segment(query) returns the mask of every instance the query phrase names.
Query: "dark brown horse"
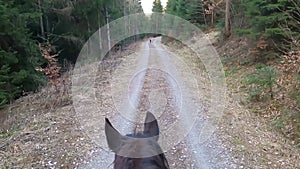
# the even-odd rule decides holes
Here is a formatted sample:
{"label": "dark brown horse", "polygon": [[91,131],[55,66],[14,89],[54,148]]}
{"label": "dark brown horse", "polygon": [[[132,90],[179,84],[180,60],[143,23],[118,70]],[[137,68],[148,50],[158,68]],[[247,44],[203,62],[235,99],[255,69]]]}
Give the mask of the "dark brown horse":
{"label": "dark brown horse", "polygon": [[139,133],[129,134],[125,136],[121,135],[112,125],[106,117],[105,130],[108,145],[111,150],[115,153],[114,169],[169,169],[169,166],[164,154],[157,142],[158,141],[159,131],[158,123],[153,114],[148,112],[146,116],[144,127],[144,131]]}

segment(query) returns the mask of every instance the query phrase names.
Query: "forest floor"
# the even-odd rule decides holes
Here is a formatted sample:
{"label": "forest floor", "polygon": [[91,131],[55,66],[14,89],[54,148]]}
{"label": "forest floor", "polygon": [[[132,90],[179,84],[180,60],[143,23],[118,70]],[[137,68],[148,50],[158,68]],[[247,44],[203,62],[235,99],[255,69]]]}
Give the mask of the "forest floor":
{"label": "forest floor", "polygon": [[[93,142],[88,135],[83,132],[81,124],[78,124],[77,115],[72,102],[70,85],[67,85],[67,94],[56,92],[50,87],[42,89],[40,92],[28,95],[17,100],[8,108],[0,112],[1,131],[0,138],[0,168],[102,168],[98,165],[89,165],[94,164],[93,159],[102,151],[101,147]],[[300,168],[300,152],[299,147],[296,142],[283,136],[284,135],[271,127],[268,121],[263,118],[259,115],[252,112],[244,105],[245,99],[246,91],[241,89],[243,77],[252,70],[245,67],[237,67],[224,63],[224,69],[226,74],[227,90],[226,98],[227,101],[224,113],[213,138],[214,141],[212,147],[221,145],[221,148],[217,148],[216,154],[212,154],[213,158],[227,159],[224,166],[220,167],[224,163],[216,164],[215,168],[284,168],[291,169]],[[106,111],[110,111],[113,107],[108,103],[104,102],[112,98],[105,94],[106,87],[112,87],[110,83],[112,79],[111,74],[123,63],[127,60],[127,56],[134,56],[134,51],[139,50],[141,46],[138,43],[133,45],[123,52],[108,58],[103,61],[103,67],[99,76],[97,96],[102,97],[99,103]],[[188,148],[183,141],[168,152],[167,155],[171,168],[196,168]],[[230,57],[247,53],[247,43],[236,38],[216,48],[223,61],[225,56]],[[200,60],[193,60],[193,52],[186,48],[179,48],[176,43],[166,46],[162,45],[164,49],[183,57],[190,69],[197,73],[202,71],[198,68],[203,66]],[[208,79],[199,78],[198,84],[209,85]],[[108,159],[100,159],[112,164],[112,153]],[[205,104],[208,100],[200,100]],[[155,75],[147,74],[148,78]],[[210,163],[217,163],[213,159]]]}
{"label": "forest floor", "polygon": [[[286,67],[295,72],[299,72],[299,66],[294,66],[300,63],[300,55],[291,57],[292,59],[285,58],[279,62],[277,60],[266,63],[266,65],[272,65],[280,72],[285,72],[277,75],[277,85],[273,89],[276,93],[273,100],[269,99],[259,102],[250,102],[247,97],[249,96],[249,90],[245,82],[245,77],[250,74],[254,74],[256,67],[253,57],[249,56],[249,40],[245,38],[236,37],[215,46],[222,61],[226,76],[228,105],[225,111],[221,125],[228,137],[226,140],[230,142],[231,148],[234,149],[234,155],[238,158],[242,158],[242,162],[246,168],[300,168],[299,162],[300,158],[299,136],[295,136],[295,125],[291,127],[290,122],[295,123],[296,116],[285,121],[286,128],[278,129],[274,123],[277,119],[284,118],[285,114],[281,114],[283,107],[295,107],[295,102],[286,97],[288,92],[296,90],[297,81],[288,77],[294,72],[286,72]],[[280,90],[282,86],[286,87],[284,91]],[[289,132],[290,134],[285,134],[293,128],[293,132]],[[277,105],[282,105],[281,111]]]}

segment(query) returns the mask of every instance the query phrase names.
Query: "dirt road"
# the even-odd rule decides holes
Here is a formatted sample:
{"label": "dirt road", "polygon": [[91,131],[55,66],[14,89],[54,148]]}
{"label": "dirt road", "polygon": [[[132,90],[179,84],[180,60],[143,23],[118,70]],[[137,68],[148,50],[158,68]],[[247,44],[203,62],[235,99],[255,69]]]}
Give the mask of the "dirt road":
{"label": "dirt road", "polygon": [[[123,134],[132,133],[135,126],[131,121],[139,122],[138,130],[142,124],[146,112],[151,110],[158,119],[161,131],[159,142],[165,152],[171,168],[178,169],[194,168],[198,169],[223,168],[237,168],[230,152],[218,137],[218,133],[214,133],[208,140],[202,140],[200,136],[205,121],[210,118],[207,112],[207,93],[206,89],[208,84],[206,79],[205,70],[198,70],[199,74],[195,75],[195,70],[190,69],[183,58],[166,50],[166,49],[160,42],[160,38],[154,38],[151,43],[148,41],[141,43],[140,50],[129,56],[127,56],[117,68],[110,79],[110,92],[106,94],[112,96],[107,98],[105,104],[108,109],[103,109],[114,125]],[[88,162],[80,168],[113,168],[113,153],[108,151],[107,147],[96,149],[89,162]],[[103,83],[99,82],[98,91],[99,101],[105,98]]]}
{"label": "dirt road", "polygon": [[[146,111],[151,111],[158,119],[160,130],[159,143],[165,152],[171,168],[176,169],[193,168],[197,169],[216,168],[252,168],[293,169],[300,168],[299,162],[300,156],[298,145],[275,130],[263,119],[245,108],[241,101],[244,93],[240,90],[242,73],[229,74],[226,78],[228,86],[226,96],[226,107],[220,122],[216,121],[216,128],[203,128],[207,122],[214,122],[210,109],[219,106],[210,102],[213,95],[219,97],[218,93],[212,95],[213,88],[212,79],[208,74],[205,66],[190,49],[178,47],[175,42],[167,46],[160,43],[160,38],[155,38],[150,45],[149,41],[138,42],[117,55],[112,55],[98,64],[79,67],[78,79],[94,79],[94,81],[86,81],[92,86],[78,86],[83,95],[76,95],[77,101],[72,96],[71,83],[68,83],[68,91],[66,95],[52,91],[52,86],[47,86],[39,92],[22,97],[2,112],[9,114],[0,125],[0,168],[93,168],[98,169],[113,168],[114,155],[107,147],[104,131],[104,118],[108,117],[114,126],[123,134],[132,133],[137,125],[137,130],[141,130]],[[226,57],[226,51],[231,51],[232,46],[229,42],[222,50],[218,49],[219,53]],[[213,129],[213,133],[207,140],[202,133],[207,133],[207,129]],[[92,76],[88,72],[96,73],[96,77]],[[74,70],[66,73],[74,75]],[[86,80],[78,83],[85,85]],[[196,41],[201,42],[201,36]]]}

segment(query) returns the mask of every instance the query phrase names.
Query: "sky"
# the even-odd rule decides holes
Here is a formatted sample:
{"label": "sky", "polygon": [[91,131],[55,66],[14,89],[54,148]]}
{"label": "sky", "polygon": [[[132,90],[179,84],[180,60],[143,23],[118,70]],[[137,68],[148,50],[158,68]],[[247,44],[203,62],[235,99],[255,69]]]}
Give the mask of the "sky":
{"label": "sky", "polygon": [[[146,13],[152,13],[152,9],[153,1],[155,0],[141,0],[142,6],[145,14]],[[165,9],[167,1],[168,0],[161,0],[163,8],[164,7]]]}

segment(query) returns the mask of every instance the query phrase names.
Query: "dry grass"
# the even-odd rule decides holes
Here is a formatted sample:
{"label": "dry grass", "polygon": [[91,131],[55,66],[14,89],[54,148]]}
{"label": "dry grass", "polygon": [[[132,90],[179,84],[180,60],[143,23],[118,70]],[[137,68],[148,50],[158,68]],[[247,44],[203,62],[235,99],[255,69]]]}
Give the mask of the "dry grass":
{"label": "dry grass", "polygon": [[[282,104],[290,105],[293,103],[284,103],[285,101],[281,99],[275,99],[275,101],[266,101],[259,103],[252,103],[247,100],[248,88],[244,83],[245,76],[255,70],[255,66],[252,61],[253,58],[249,57],[247,49],[248,43],[246,39],[233,38],[224,45],[217,47],[223,61],[223,65],[226,72],[226,79],[228,87],[228,105],[223,118],[222,126],[223,130],[227,135],[226,139],[235,153],[236,158],[243,157],[240,161],[242,165],[248,168],[300,168],[299,160],[300,158],[300,152],[299,145],[297,145],[297,140],[287,137],[277,130],[277,128],[270,122],[279,116],[271,110],[276,106],[275,102]],[[277,67],[276,63],[268,63]],[[281,74],[279,79],[287,75]],[[262,113],[253,113],[258,111]]]}
{"label": "dry grass", "polygon": [[[0,168],[53,168],[58,165],[61,168],[72,168],[78,164],[82,159],[82,155],[87,153],[92,144],[87,141],[82,141],[85,139],[76,124],[75,114],[72,105],[70,93],[62,94],[62,92],[58,92],[51,87],[46,87],[39,92],[20,98],[7,109],[2,111],[8,114],[8,117],[1,126],[3,131],[0,135]],[[67,91],[70,91],[69,85]],[[62,91],[66,89],[61,89],[58,91]]]}

